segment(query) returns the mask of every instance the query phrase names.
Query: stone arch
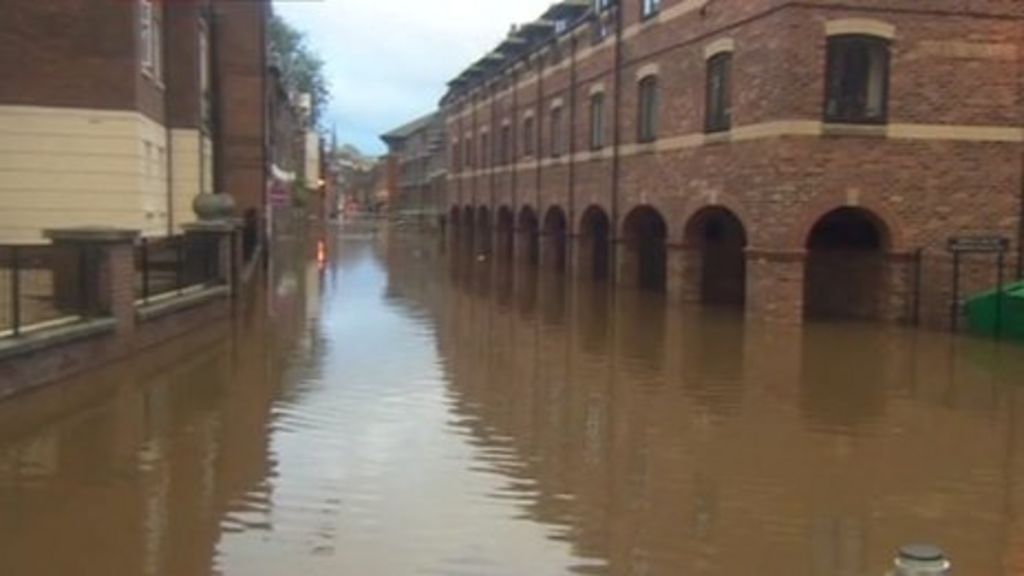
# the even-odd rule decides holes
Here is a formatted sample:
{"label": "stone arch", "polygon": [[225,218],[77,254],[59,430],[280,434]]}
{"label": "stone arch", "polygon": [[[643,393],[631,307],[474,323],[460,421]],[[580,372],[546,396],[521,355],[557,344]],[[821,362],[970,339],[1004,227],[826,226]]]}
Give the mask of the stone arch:
{"label": "stone arch", "polygon": [[502,205],[498,208],[496,220],[496,232],[497,240],[496,253],[499,259],[506,260],[511,260],[513,253],[515,222],[515,218],[511,208],[506,205]]}
{"label": "stone arch", "polygon": [[623,248],[620,260],[619,280],[623,283],[654,291],[664,292],[666,288],[667,272],[667,247],[668,229],[665,219],[657,209],[649,205],[638,205],[627,214],[622,223],[622,236]]}
{"label": "stone arch", "polygon": [[814,226],[826,215],[841,208],[862,209],[887,230],[888,249],[893,252],[905,252],[907,248],[906,240],[900,218],[873,194],[862,194],[858,193],[841,197],[835,194],[823,196],[809,205],[804,211],[796,226],[792,226],[785,240],[785,249],[800,251],[806,249],[806,244]]}
{"label": "stone arch", "polygon": [[606,211],[600,205],[591,205],[584,210],[579,224],[578,271],[581,277],[597,280],[606,280],[609,275],[609,269],[611,233],[611,221]]}
{"label": "stone arch", "polygon": [[821,318],[876,319],[888,316],[886,300],[890,300],[888,255],[892,250],[893,238],[891,225],[879,215],[863,207],[843,206],[827,212],[819,217],[811,227],[804,241],[807,254],[804,283],[804,307],[806,316]]}
{"label": "stone arch", "polygon": [[543,228],[544,245],[543,250],[543,261],[549,267],[557,271],[564,271],[566,267],[566,262],[568,230],[568,220],[564,209],[558,205],[552,205],[546,212],[544,217]]}
{"label": "stone arch", "polygon": [[689,300],[710,304],[742,307],[746,299],[746,259],[745,250],[748,245],[747,227],[736,213],[722,205],[708,205],[696,211],[686,222],[684,231],[685,249],[685,261],[684,280],[687,284],[685,298]]}
{"label": "stone arch", "polygon": [[522,260],[531,264],[537,264],[539,261],[539,234],[540,230],[539,223],[536,211],[530,205],[525,205],[520,209],[517,221],[517,249]]}

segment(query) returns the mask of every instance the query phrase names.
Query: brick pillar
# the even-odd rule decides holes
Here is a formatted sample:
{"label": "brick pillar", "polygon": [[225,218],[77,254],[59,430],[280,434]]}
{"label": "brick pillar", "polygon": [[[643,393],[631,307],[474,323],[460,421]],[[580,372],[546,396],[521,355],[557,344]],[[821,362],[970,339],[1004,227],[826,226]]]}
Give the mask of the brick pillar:
{"label": "brick pillar", "polygon": [[591,280],[594,276],[593,264],[594,260],[593,252],[594,248],[594,244],[588,237],[582,236],[575,236],[571,240],[575,245],[573,250],[571,250],[571,259],[568,265],[570,273],[576,278],[583,280]]}
{"label": "brick pillar", "polygon": [[[680,302],[692,303],[701,301],[700,283],[701,279],[700,275],[701,269],[700,263],[701,253],[699,249],[695,249],[685,245],[667,245],[666,250],[666,291],[668,298]],[[696,266],[693,262],[696,257]]]}
{"label": "brick pillar", "polygon": [[532,265],[538,263],[539,258],[539,254],[536,255],[537,260],[535,260],[533,244],[540,242],[540,238],[531,233],[529,230],[517,230],[515,234],[514,245],[514,259],[518,262]]}
{"label": "brick pillar", "polygon": [[912,320],[913,312],[913,296],[914,275],[916,263],[916,256],[913,252],[889,253],[885,258],[884,283],[880,297],[879,312],[880,319],[891,322],[908,322]]}
{"label": "brick pillar", "polygon": [[82,287],[85,292],[86,315],[92,317],[111,317],[116,320],[118,338],[130,339],[135,332],[135,294],[136,274],[134,245],[139,235],[139,231],[107,228],[70,228],[46,231],[46,236],[57,246],[75,247],[86,254],[84,275]]}
{"label": "brick pillar", "polygon": [[184,225],[183,228],[191,246],[194,242],[203,248],[210,247],[217,250],[216,270],[217,278],[227,285],[233,288],[238,286],[239,267],[234,250],[234,244],[233,240],[237,227],[232,221],[201,221]]}
{"label": "brick pillar", "polygon": [[568,237],[563,235],[561,236],[554,233],[543,233],[540,238],[540,259],[542,268],[548,270],[559,271],[564,270],[566,264]]}
{"label": "brick pillar", "polygon": [[793,325],[802,324],[804,316],[804,275],[807,256],[806,251],[784,251],[752,249],[746,250],[747,264],[747,317],[754,320]]}
{"label": "brick pillar", "polygon": [[[679,300],[686,303],[703,303],[703,292],[704,252],[700,247],[685,245],[678,249],[679,254],[675,258],[678,262],[678,289]],[[673,279],[673,265],[670,259],[669,268],[669,275],[670,286]]]}
{"label": "brick pillar", "polygon": [[620,240],[615,242],[616,260],[616,265],[615,276],[616,282],[619,286],[628,287],[637,287],[639,284],[639,256],[636,251],[624,241]]}

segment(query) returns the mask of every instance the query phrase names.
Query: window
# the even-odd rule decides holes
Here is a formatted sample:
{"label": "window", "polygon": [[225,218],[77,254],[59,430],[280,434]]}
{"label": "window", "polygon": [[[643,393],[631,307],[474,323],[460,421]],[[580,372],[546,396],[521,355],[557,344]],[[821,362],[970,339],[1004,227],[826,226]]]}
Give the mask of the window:
{"label": "window", "polygon": [[643,18],[650,18],[658,14],[660,10],[661,0],[642,0],[642,14]]}
{"label": "window", "polygon": [[460,159],[458,143],[454,141],[451,145],[450,160],[451,166],[453,171],[456,172],[460,171],[461,167],[459,161]]}
{"label": "window", "polygon": [[500,155],[500,162],[507,165],[510,161],[511,135],[511,127],[508,125],[503,125],[501,132]]}
{"label": "window", "polygon": [[597,150],[604,146],[605,127],[604,98],[604,93],[598,93],[591,96],[590,107],[590,143],[591,149]]}
{"label": "window", "polygon": [[160,8],[158,4],[154,5],[154,0],[139,0],[140,62],[142,71],[158,82],[162,81],[162,67],[163,63],[162,44],[162,25]]}
{"label": "window", "polygon": [[731,130],[731,71],[732,53],[724,52],[714,56],[708,61],[706,107],[706,119],[705,128],[707,132],[718,132]]}
{"label": "window", "polygon": [[200,99],[203,121],[208,124],[211,120],[211,92],[210,59],[211,55],[210,51],[208,29],[206,25],[202,25],[200,29],[198,42],[200,89]]}
{"label": "window", "polygon": [[638,142],[649,142],[657,139],[657,117],[658,99],[657,76],[648,76],[639,81],[638,102]]}
{"label": "window", "polygon": [[463,164],[467,169],[471,169],[473,165],[472,161],[471,138],[467,138],[463,143],[464,153],[464,157]]}
{"label": "window", "polygon": [[523,127],[523,155],[528,157],[534,155],[534,121],[532,117],[529,117],[525,119]]}
{"label": "window", "polygon": [[487,168],[490,162],[489,134],[485,132],[480,136],[480,164],[482,168]]}
{"label": "window", "polygon": [[558,157],[564,153],[564,136],[562,108],[559,106],[551,110],[551,153],[553,157]]}
{"label": "window", "polygon": [[832,36],[828,41],[825,116],[826,121],[853,123],[884,123],[887,119],[887,111],[889,64],[889,42],[879,37],[855,35]]}

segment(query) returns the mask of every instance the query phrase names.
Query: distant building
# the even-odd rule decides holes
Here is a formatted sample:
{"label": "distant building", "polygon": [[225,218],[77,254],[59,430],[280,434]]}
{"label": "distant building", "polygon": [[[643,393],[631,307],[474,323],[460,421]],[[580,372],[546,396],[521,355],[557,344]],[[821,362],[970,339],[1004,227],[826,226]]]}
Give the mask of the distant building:
{"label": "distant building", "polygon": [[392,211],[405,216],[413,216],[424,220],[435,221],[444,211],[444,193],[447,176],[447,165],[444,142],[444,120],[440,112],[434,112],[380,136],[389,148],[388,159],[394,172],[394,184],[389,188],[393,191]]}

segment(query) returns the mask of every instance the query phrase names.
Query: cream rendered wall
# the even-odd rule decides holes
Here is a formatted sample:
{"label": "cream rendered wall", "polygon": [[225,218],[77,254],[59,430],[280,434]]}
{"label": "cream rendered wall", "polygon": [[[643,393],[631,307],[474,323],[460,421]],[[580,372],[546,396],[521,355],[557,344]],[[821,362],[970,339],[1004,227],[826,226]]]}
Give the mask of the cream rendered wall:
{"label": "cream rendered wall", "polygon": [[31,242],[40,240],[44,229],[71,226],[114,226],[141,230],[147,234],[166,234],[168,218],[166,128],[136,112],[16,106],[0,106],[0,242]]}
{"label": "cream rendered wall", "polygon": [[171,182],[172,190],[171,201],[175,231],[180,233],[182,225],[196,221],[196,216],[192,209],[193,200],[201,191],[202,166],[200,161],[201,155],[200,145],[201,141],[201,135],[199,129],[171,129],[172,147],[172,168],[173,172]]}

